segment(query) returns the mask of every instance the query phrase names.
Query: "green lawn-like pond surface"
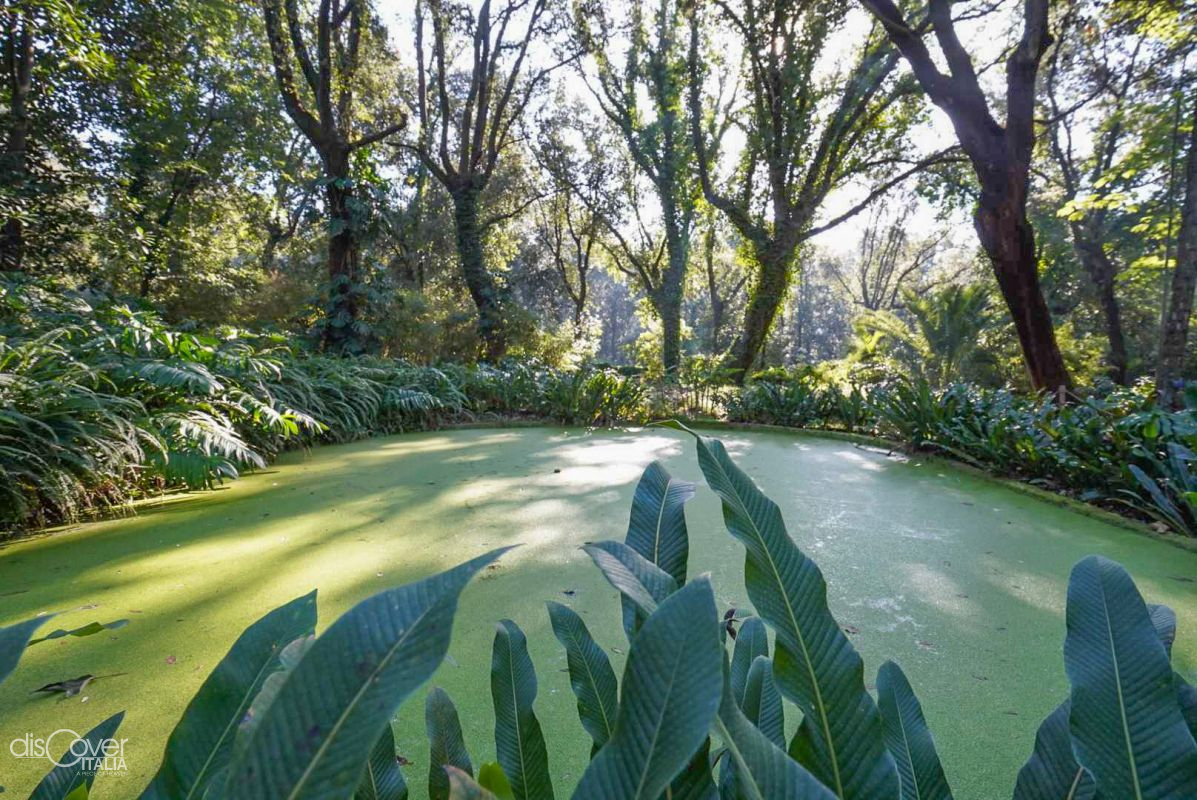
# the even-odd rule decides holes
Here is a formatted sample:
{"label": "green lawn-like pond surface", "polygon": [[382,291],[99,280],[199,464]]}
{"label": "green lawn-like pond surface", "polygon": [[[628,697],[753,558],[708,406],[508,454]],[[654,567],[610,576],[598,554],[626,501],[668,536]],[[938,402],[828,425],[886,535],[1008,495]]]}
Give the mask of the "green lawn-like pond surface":
{"label": "green lawn-like pond surface", "polygon": [[[154,774],[166,738],[194,692],[241,631],[265,612],[316,587],[322,628],[350,606],[377,591],[423,577],[501,545],[522,544],[466,589],[458,614],[449,656],[433,680],[455,699],[475,764],[494,758],[489,672],[494,623],[507,616],[526,630],[540,685],[537,704],[559,796],[576,781],[586,762],[590,745],[577,719],[562,650],[552,635],[544,601],[558,600],[577,608],[620,672],[626,648],[616,595],[579,547],[587,541],[624,537],[634,484],[649,461],[660,458],[674,475],[699,481],[699,494],[688,506],[691,575],[711,572],[721,608],[747,606],[742,577],[743,550],[724,530],[717,501],[701,481],[692,440],[661,429],[609,432],[537,428],[460,430],[392,437],[286,455],[274,467],[215,491],[186,496],[128,518],[84,525],[0,549],[0,626],[44,612],[63,612],[41,630],[129,618],[125,628],[87,638],[52,641],[32,648],[0,691],[0,782],[12,796],[26,796],[50,763],[12,758],[10,739],[68,728],[81,732],[122,709],[128,775],[101,775],[94,792],[98,798],[133,798]],[[1067,693],[1061,650],[1066,582],[1071,565],[1086,554],[1101,553],[1126,565],[1148,601],[1169,604],[1180,618],[1174,665],[1192,681],[1197,672],[1197,555],[1016,492],[934,461],[906,460],[838,441],[781,433],[722,431],[731,454],[781,507],[791,534],[828,577],[831,608],[864,658],[869,686],[885,657],[900,662],[920,696],[957,798],[980,800],[1008,796],[1040,721]],[[402,707],[395,728],[413,798],[424,797],[427,756],[421,688]],[[40,685],[89,673],[106,677],[66,701],[29,694]],[[787,706],[791,731],[798,713]]]}

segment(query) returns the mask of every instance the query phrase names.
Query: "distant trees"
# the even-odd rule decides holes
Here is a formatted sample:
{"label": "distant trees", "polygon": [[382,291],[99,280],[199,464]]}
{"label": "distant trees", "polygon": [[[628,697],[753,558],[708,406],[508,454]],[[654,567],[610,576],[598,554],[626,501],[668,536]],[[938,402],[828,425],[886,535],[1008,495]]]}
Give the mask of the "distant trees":
{"label": "distant trees", "polygon": [[[705,108],[701,98],[705,59],[700,54],[702,12],[696,11],[690,18],[689,105],[701,188],[707,201],[725,215],[742,237],[751,268],[749,298],[743,325],[728,363],[740,377],[754,365],[788,290],[800,244],[846,220],[892,186],[941,157],[939,153],[924,161],[907,157],[902,142],[912,114],[912,85],[893,76],[899,56],[878,29],[866,34],[848,67],[832,67],[830,77],[821,78],[820,61],[831,38],[842,25],[848,4],[805,0],[741,0],[715,3],[711,22],[737,37],[744,52],[743,83],[749,97],[736,121],[747,142],[727,182],[720,181],[705,129],[708,116],[720,110]],[[828,194],[855,180],[875,176],[880,184],[863,201],[823,224],[814,225]]]}
{"label": "distant trees", "polygon": [[837,282],[856,304],[868,311],[891,310],[899,305],[905,290],[923,294],[934,284],[929,275],[937,253],[945,238],[941,232],[912,242],[910,208],[905,208],[894,214],[886,214],[883,209],[877,209],[871,216],[863,232],[858,250],[850,265],[834,265],[831,271]]}
{"label": "distant trees", "polygon": [[[617,260],[639,281],[662,325],[662,365],[667,375],[675,375],[681,364],[681,327],[683,292],[690,255],[698,188],[692,157],[692,143],[684,110],[686,85],[685,68],[687,52],[685,0],[627,0],[627,20],[617,24],[607,5],[596,1],[577,5],[574,34],[595,68],[590,88],[599,107],[618,133],[637,172],[651,185],[659,216],[659,246],[634,246],[617,226],[611,229],[619,250]],[[641,224],[648,216],[645,209],[634,208]],[[638,223],[639,232],[647,234],[650,228]]]}

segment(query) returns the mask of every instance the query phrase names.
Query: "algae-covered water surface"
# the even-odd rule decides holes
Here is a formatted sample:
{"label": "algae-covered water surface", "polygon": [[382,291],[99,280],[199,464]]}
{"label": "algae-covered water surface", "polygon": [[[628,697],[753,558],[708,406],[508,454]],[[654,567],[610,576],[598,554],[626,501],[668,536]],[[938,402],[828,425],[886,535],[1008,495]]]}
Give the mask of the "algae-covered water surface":
{"label": "algae-covered water surface", "polygon": [[[379,439],[284,456],[274,467],[213,492],[187,496],[129,518],[84,525],[0,549],[0,626],[53,610],[61,615],[42,630],[128,618],[121,630],[36,645],[0,690],[0,784],[15,796],[27,794],[50,763],[11,756],[9,741],[68,728],[82,732],[122,708],[127,774],[103,774],[95,789],[96,798],[134,798],[155,770],[166,738],[195,690],[245,626],[273,607],[316,588],[322,628],[356,602],[379,590],[428,575],[500,545],[522,544],[467,589],[460,606],[449,657],[433,680],[455,699],[475,762],[493,759],[493,727],[489,683],[490,650],[496,621],[509,617],[526,630],[540,685],[536,709],[546,733],[558,795],[579,777],[590,747],[577,719],[562,652],[551,632],[544,602],[555,599],[577,608],[620,670],[626,648],[616,596],[579,547],[588,541],[623,537],[635,481],[649,461],[660,458],[675,475],[701,482],[688,511],[691,574],[711,572],[721,607],[745,606],[742,548],[724,531],[717,501],[702,484],[692,443],[684,435],[658,430],[600,432],[539,428],[440,432]],[[1066,582],[1073,562],[1095,552],[1124,563],[1148,601],[1172,605],[1180,621],[1173,661],[1183,675],[1197,677],[1197,554],[1094,520],[934,462],[893,458],[843,442],[781,433],[720,432],[730,451],[782,509],[792,537],[823,567],[833,610],[864,657],[869,684],[885,657],[901,662],[920,696],[957,798],[1007,797],[1039,722],[1067,692],[1061,653]],[[422,797],[427,769],[422,690],[406,702],[395,725],[414,798]],[[62,701],[29,694],[37,686],[86,674],[101,676],[79,696]]]}

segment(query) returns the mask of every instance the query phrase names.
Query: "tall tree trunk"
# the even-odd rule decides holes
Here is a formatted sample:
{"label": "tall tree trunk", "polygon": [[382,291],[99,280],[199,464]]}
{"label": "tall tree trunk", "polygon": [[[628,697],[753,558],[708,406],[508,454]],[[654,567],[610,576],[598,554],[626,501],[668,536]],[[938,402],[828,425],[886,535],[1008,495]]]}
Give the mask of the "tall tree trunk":
{"label": "tall tree trunk", "polygon": [[364,349],[357,328],[359,313],[359,248],[351,210],[353,192],[349,178],[349,150],[345,148],[332,148],[325,156],[325,167],[329,179],[326,188],[327,213],[331,228],[327,246],[327,265],[329,288],[327,323],[324,329],[323,344],[326,351],[342,354],[358,354]]}
{"label": "tall tree trunk", "polygon": [[1040,287],[1033,229],[1025,213],[1025,196],[1022,189],[1017,185],[1003,187],[1004,191],[984,190],[973,220],[981,242],[993,265],[998,284],[1015,325],[1031,383],[1036,389],[1057,392],[1070,387],[1069,377],[1055,337],[1051,316]]}
{"label": "tall tree trunk", "polygon": [[1073,244],[1078,260],[1093,282],[1097,292],[1097,299],[1102,310],[1108,348],[1107,358],[1110,378],[1121,386],[1127,383],[1128,355],[1122,324],[1120,307],[1115,290],[1116,266],[1103,248],[1100,233],[1090,230],[1082,223],[1072,223],[1071,228]]}
{"label": "tall tree trunk", "polygon": [[1175,268],[1172,276],[1170,296],[1160,342],[1156,379],[1156,386],[1161,402],[1169,407],[1174,403],[1176,383],[1182,378],[1190,317],[1193,309],[1194,291],[1197,286],[1197,106],[1194,107],[1194,123],[1190,131],[1186,160],[1184,200],[1182,207]]}
{"label": "tall tree trunk", "polygon": [[681,362],[681,287],[664,286],[655,294],[654,307],[660,317],[662,325],[662,362],[666,380],[674,380],[679,373]]}
{"label": "tall tree trunk", "polygon": [[[6,31],[4,54],[7,67],[10,97],[9,126],[3,156],[2,173],[5,181],[19,192],[24,192],[28,174],[28,139],[30,128],[28,100],[32,87],[32,70],[34,54],[32,30],[28,12],[9,10],[5,15]],[[24,267],[25,241],[23,220],[14,216],[5,220],[0,231],[0,270],[21,271]]]}
{"label": "tall tree trunk", "polygon": [[457,250],[464,278],[478,313],[478,332],[483,345],[484,357],[490,361],[498,361],[505,355],[507,346],[506,324],[503,315],[501,292],[497,282],[486,267],[483,246],[483,232],[479,219],[479,191],[472,187],[465,187],[452,192]]}
{"label": "tall tree trunk", "polygon": [[742,382],[753,368],[765,344],[789,285],[789,274],[798,245],[774,236],[767,248],[757,250],[755,257],[757,262],[755,270],[756,282],[752,288],[744,317],[743,330],[726,364],[732,370],[733,380]]}

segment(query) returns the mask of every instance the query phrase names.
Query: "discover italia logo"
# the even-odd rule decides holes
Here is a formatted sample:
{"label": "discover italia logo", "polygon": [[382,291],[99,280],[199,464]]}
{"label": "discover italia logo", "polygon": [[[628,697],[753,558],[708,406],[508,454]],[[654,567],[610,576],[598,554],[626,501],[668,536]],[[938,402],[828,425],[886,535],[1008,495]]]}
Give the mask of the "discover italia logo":
{"label": "discover italia logo", "polygon": [[65,768],[78,767],[82,774],[93,775],[103,772],[119,773],[127,771],[124,752],[127,739],[108,738],[93,740],[86,739],[73,730],[64,728],[56,731],[45,737],[36,737],[28,733],[10,742],[9,751],[13,757],[23,759],[45,759],[55,766]]}

